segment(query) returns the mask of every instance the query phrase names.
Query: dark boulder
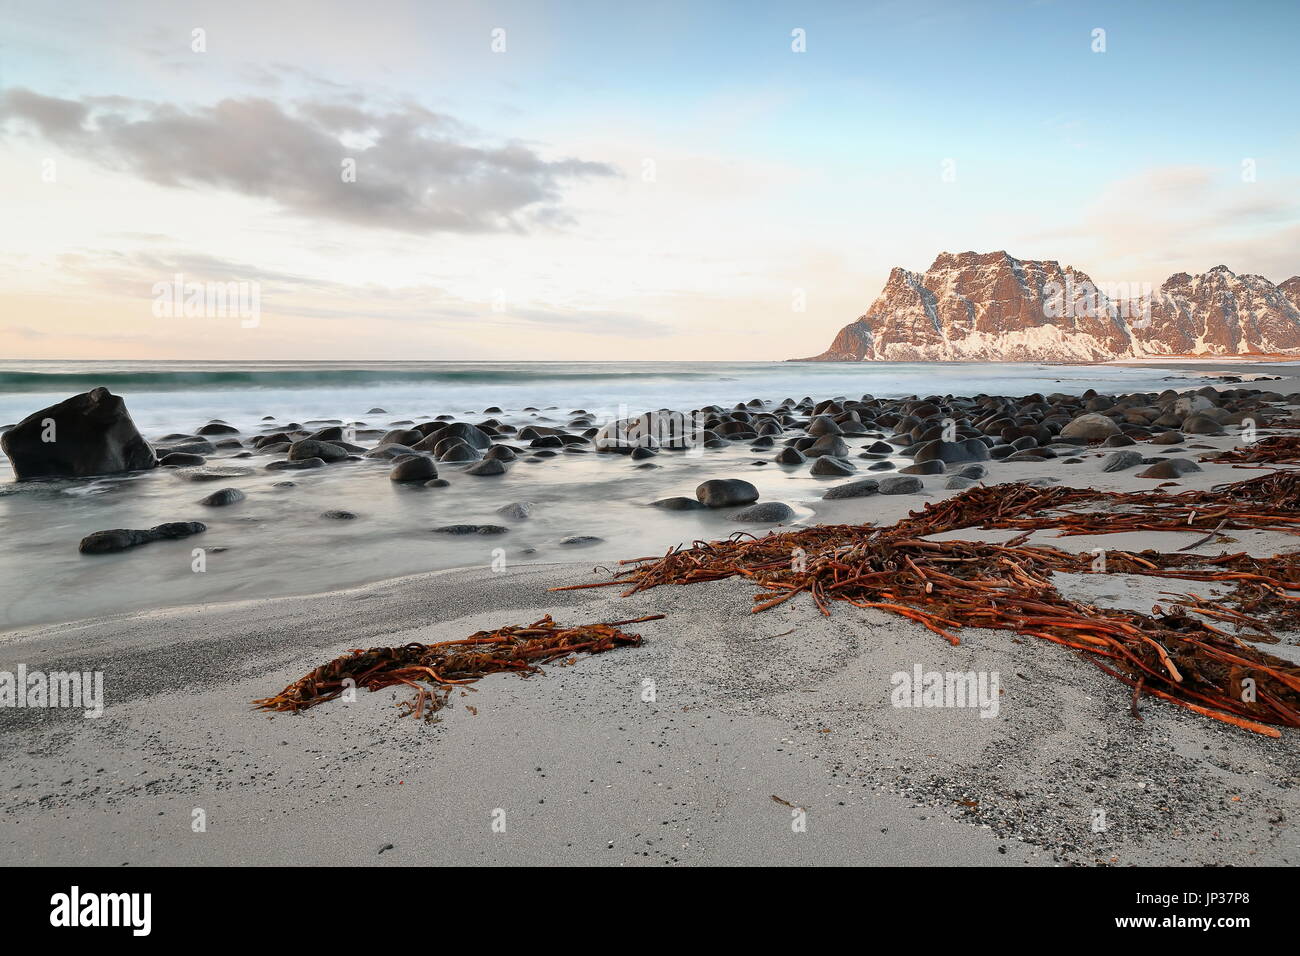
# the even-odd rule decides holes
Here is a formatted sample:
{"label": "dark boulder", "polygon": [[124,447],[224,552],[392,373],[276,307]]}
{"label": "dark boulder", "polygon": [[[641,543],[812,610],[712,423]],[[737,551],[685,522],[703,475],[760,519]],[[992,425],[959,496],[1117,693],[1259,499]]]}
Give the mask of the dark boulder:
{"label": "dark boulder", "polygon": [[379,445],[365,453],[364,457],[373,460],[393,460],[418,455],[414,450],[407,446],[395,443]]}
{"label": "dark boulder", "polygon": [[780,502],[761,502],[742,509],[728,516],[730,520],[742,522],[759,523],[776,523],[786,521],[795,516],[794,510],[787,504]]}
{"label": "dark boulder", "polygon": [[11,461],[16,479],[20,481],[38,478],[85,477],[153,468],[158,464],[154,451],[137,430],[121,398],[100,387],[34,413],[0,436],[0,447]]}
{"label": "dark boulder", "polygon": [[458,440],[481,452],[490,448],[492,444],[491,438],[486,432],[471,424],[460,422],[451,422],[425,431],[426,437],[414,447],[422,451],[436,450],[436,446],[442,441],[450,439]]}
{"label": "dark boulder", "polygon": [[840,458],[847,458],[850,452],[849,446],[838,434],[826,434],[819,438],[804,450],[804,454],[810,458],[819,458],[825,456]]}
{"label": "dark boulder", "polygon": [[[479,450],[459,438],[451,437],[438,441],[434,447],[434,454],[438,461],[450,463],[471,462],[480,460],[482,456]],[[421,448],[426,446],[427,440],[414,447]]]}
{"label": "dark boulder", "polygon": [[696,498],[707,507],[714,508],[746,504],[757,501],[759,494],[754,485],[747,481],[739,479],[711,479],[700,484],[696,490]]}
{"label": "dark boulder", "polygon": [[348,454],[346,449],[336,444],[326,441],[315,439],[305,439],[294,443],[290,446],[287,457],[291,461],[302,461],[312,459],[319,459],[325,462],[338,462],[347,458]]}
{"label": "dark boulder", "polygon": [[389,477],[393,482],[411,482],[418,481],[423,482],[439,477],[435,464],[431,459],[424,456],[413,456],[398,462],[391,471]]}
{"label": "dark boulder", "polygon": [[338,425],[332,425],[323,427],[311,433],[306,439],[311,440],[325,442],[342,442],[344,439],[344,429]]}
{"label": "dark boulder", "polygon": [[861,497],[876,494],[879,489],[879,480],[871,478],[864,478],[830,488],[823,496],[823,500],[835,500]]}
{"label": "dark boulder", "polygon": [[1112,453],[1103,461],[1101,471],[1109,473],[1123,471],[1143,463],[1143,457],[1139,452],[1126,450]]}
{"label": "dark boulder", "polygon": [[299,460],[286,460],[271,462],[265,466],[267,470],[305,470],[323,467],[326,463],[321,458],[308,458]]}
{"label": "dark boulder", "polygon": [[1119,427],[1114,420],[1104,415],[1092,411],[1081,415],[1071,421],[1061,429],[1060,436],[1066,439],[1078,439],[1086,443],[1099,443],[1120,432]]}
{"label": "dark boulder", "polygon": [[923,484],[919,477],[905,475],[899,475],[881,479],[879,489],[880,493],[887,495],[916,493],[923,489]]}
{"label": "dark boulder", "polygon": [[213,421],[199,428],[196,434],[203,436],[208,436],[231,435],[239,434],[239,429],[223,422]]}
{"label": "dark boulder", "polygon": [[465,469],[465,474],[480,476],[495,476],[505,474],[507,469],[501,460],[493,458],[479,461]]}
{"label": "dark boulder", "polygon": [[1166,479],[1180,477],[1185,474],[1202,471],[1200,465],[1188,459],[1178,458],[1170,458],[1158,462],[1137,475],[1137,477]]}
{"label": "dark boulder", "polygon": [[1220,423],[1208,415],[1197,413],[1188,416],[1181,424],[1181,430],[1188,434],[1213,435],[1221,435],[1225,433]]}
{"label": "dark boulder", "polygon": [[168,522],[146,530],[132,529],[117,529],[95,532],[82,539],[79,546],[80,552],[84,554],[104,554],[117,552],[155,541],[181,538],[206,531],[206,525],[200,522]]}
{"label": "dark boulder", "polygon": [[386,432],[379,440],[378,445],[393,444],[412,446],[423,440],[425,436],[416,429],[397,428]]}
{"label": "dark boulder", "polygon": [[827,435],[838,435],[843,433],[839,425],[834,419],[827,416],[818,416],[811,421],[807,430],[808,434],[814,437],[819,437]]}
{"label": "dark boulder", "polygon": [[246,496],[241,490],[233,487],[221,489],[206,496],[199,500],[199,504],[216,507],[229,505],[244,500]]}
{"label": "dark boulder", "polygon": [[830,456],[823,456],[816,459],[809,473],[814,476],[823,477],[841,477],[853,474],[856,470],[855,466],[846,460]]}
{"label": "dark boulder", "polygon": [[[973,438],[962,441],[945,441],[938,439],[925,442],[916,451],[914,458],[915,463],[919,464],[931,461],[937,461],[950,464],[990,460],[988,446],[978,439]],[[1016,448],[1029,447],[1029,445],[1017,445]],[[1032,444],[1035,440],[1031,438],[1027,441]]]}
{"label": "dark boulder", "polygon": [[652,506],[669,510],[699,510],[703,509],[707,506],[696,499],[680,496],[676,496],[657,500],[652,502]]}

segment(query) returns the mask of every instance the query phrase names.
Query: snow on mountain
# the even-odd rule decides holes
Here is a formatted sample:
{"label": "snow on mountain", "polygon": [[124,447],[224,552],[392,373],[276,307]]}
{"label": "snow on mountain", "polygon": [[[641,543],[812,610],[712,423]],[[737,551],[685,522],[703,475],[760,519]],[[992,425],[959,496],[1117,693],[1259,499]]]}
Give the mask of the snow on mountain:
{"label": "snow on mountain", "polygon": [[1258,275],[1237,275],[1221,265],[1201,275],[1176,274],[1156,289],[1133,287],[1100,288],[1084,273],[1053,261],[1018,260],[1004,252],[941,254],[922,275],[896,267],[868,312],[841,330],[827,351],[809,361],[1105,361],[1113,358],[1188,354],[1219,355],[1300,350],[1300,276],[1276,286]]}

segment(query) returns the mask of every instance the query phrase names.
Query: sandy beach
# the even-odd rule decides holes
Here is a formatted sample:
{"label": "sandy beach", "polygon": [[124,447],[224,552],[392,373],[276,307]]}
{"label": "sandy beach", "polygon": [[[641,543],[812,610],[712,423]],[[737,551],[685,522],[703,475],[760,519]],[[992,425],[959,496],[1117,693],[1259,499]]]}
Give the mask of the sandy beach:
{"label": "sandy beach", "polygon": [[[10,710],[0,724],[0,861],[13,864],[560,864],[1294,865],[1300,862],[1300,734],[1259,737],[1154,699],[1143,700],[1141,722],[1129,715],[1129,690],[1062,647],[993,630],[965,629],[959,648],[897,615],[840,605],[824,618],[805,596],[754,616],[751,585],[739,580],[655,589],[620,599],[615,588],[552,593],[549,588],[606,579],[590,562],[465,567],[309,596],[187,606],[20,629],[0,636],[0,669],[103,670],[107,705],[99,719],[61,710]],[[348,649],[454,639],[549,614],[566,625],[665,614],[664,619],[631,626],[646,643],[579,660],[527,680],[496,674],[459,693],[434,724],[397,716],[407,689],[362,693],[355,702],[332,701],[299,715],[256,712],[252,704]],[[919,664],[927,670],[997,672],[1002,686],[995,720],[972,710],[892,707],[890,676]],[[1035,480],[1113,490],[1151,489],[1157,481],[1099,469],[1108,449],[1080,449],[1081,463],[989,461],[984,485]],[[922,493],[820,502],[812,522],[887,524],[950,494],[942,476],[924,476]],[[1061,593],[1103,606],[1150,609],[1170,582],[1112,574],[1056,576]],[[1199,531],[1062,537],[1048,529],[1029,540],[1077,553],[1099,548],[1176,550],[1203,537]],[[1239,530],[1233,548],[1264,556],[1297,549],[1294,536]],[[1178,489],[1201,489],[1259,474],[1220,463],[1178,478]],[[1235,446],[1233,437],[1189,435],[1180,458]],[[1297,633],[1265,650],[1300,663]],[[1012,532],[967,530],[940,536],[1001,542]],[[1254,385],[1294,393],[1300,384],[1291,378]]]}

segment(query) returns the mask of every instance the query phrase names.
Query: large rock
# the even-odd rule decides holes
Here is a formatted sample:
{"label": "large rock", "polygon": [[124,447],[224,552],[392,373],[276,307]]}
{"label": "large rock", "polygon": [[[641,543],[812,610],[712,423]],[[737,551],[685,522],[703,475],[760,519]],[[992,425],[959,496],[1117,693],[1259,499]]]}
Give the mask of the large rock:
{"label": "large rock", "polygon": [[1188,434],[1215,435],[1221,435],[1225,433],[1220,423],[1206,413],[1195,413],[1187,417],[1182,423],[1182,431]]}
{"label": "large rock", "polygon": [[653,501],[652,506],[668,510],[676,510],[680,511],[689,510],[699,510],[707,507],[698,500],[682,496],[676,496]]}
{"label": "large rock", "polygon": [[988,448],[980,439],[973,438],[961,441],[945,441],[937,439],[925,442],[916,449],[913,462],[920,464],[931,461],[937,461],[949,464],[984,461],[991,459]]}
{"label": "large rock", "polygon": [[908,475],[900,475],[881,479],[878,492],[885,495],[908,494],[920,492],[923,488],[923,483],[920,478]]}
{"label": "large rock", "polygon": [[789,520],[795,515],[794,510],[788,505],[782,502],[764,502],[754,504],[730,515],[730,520],[742,522],[761,523],[777,523]]}
{"label": "large rock", "polygon": [[34,413],[0,436],[0,447],[10,459],[17,480],[65,477],[85,477],[154,468],[157,464],[155,453],[136,428],[121,398],[100,387]]}
{"label": "large rock", "polygon": [[423,440],[425,436],[416,429],[399,428],[388,431],[379,439],[378,446],[389,444],[396,444],[408,446],[412,446]]}
{"label": "large rock", "polygon": [[1176,478],[1188,473],[1202,471],[1200,465],[1188,459],[1178,458],[1168,458],[1154,464],[1142,472],[1138,473],[1136,477],[1161,479]]}
{"label": "large rock", "polygon": [[344,460],[349,456],[346,449],[334,443],[316,439],[305,439],[291,444],[288,453],[288,460],[293,461],[304,461],[312,459],[320,459],[325,462],[336,462]]}
{"label": "large rock", "polygon": [[816,437],[820,437],[828,435],[839,435],[843,433],[839,425],[830,416],[817,416],[811,421],[807,430],[809,435]]}
{"label": "large rock", "polygon": [[80,552],[84,554],[103,554],[121,551],[157,540],[176,539],[206,531],[206,525],[200,522],[168,522],[146,530],[132,529],[117,529],[95,532],[82,539],[79,546]]}
{"label": "large rock", "polygon": [[1112,453],[1103,461],[1101,471],[1109,473],[1117,472],[1132,468],[1143,463],[1144,459],[1142,455],[1135,451],[1126,450]]}
{"label": "large rock", "polygon": [[1096,443],[1104,441],[1114,435],[1120,434],[1120,428],[1114,420],[1104,415],[1096,413],[1087,413],[1077,417],[1062,428],[1060,438],[1081,440],[1088,443]]}
{"label": "large rock", "polygon": [[506,474],[506,466],[498,459],[484,459],[472,465],[465,470],[465,474],[480,476],[494,476]]}
{"label": "large rock", "polygon": [[416,455],[398,462],[391,471],[389,476],[391,481],[398,482],[424,482],[438,477],[438,473],[434,462],[429,458],[420,455]]}
{"label": "large rock", "polygon": [[819,438],[804,450],[804,454],[809,458],[816,458],[827,456],[838,458],[847,458],[850,453],[849,445],[837,434],[826,434]]}
{"label": "large rock", "polygon": [[224,422],[217,421],[213,421],[199,428],[196,434],[203,436],[209,436],[232,435],[239,434],[239,429]]}
{"label": "large rock", "polygon": [[304,470],[318,468],[325,466],[326,462],[322,459],[318,458],[309,458],[298,460],[288,460],[276,461],[269,463],[265,466],[267,470]]}
{"label": "large rock", "polygon": [[823,456],[816,459],[809,473],[814,476],[823,477],[842,477],[852,474],[856,471],[855,466],[848,461],[830,456]]}
{"label": "large rock", "polygon": [[835,500],[861,497],[876,494],[879,489],[879,481],[871,478],[865,478],[830,488],[823,496],[823,500]]}
{"label": "large rock", "polygon": [[711,479],[700,484],[696,490],[696,498],[707,507],[714,508],[746,504],[757,501],[759,494],[755,486],[747,481],[739,479]]}
{"label": "large rock", "polygon": [[460,422],[452,422],[427,430],[425,438],[413,447],[420,451],[434,451],[437,456],[436,448],[441,441],[457,440],[466,444],[480,453],[490,448],[492,444],[491,437],[485,432],[472,424]]}
{"label": "large rock", "polygon": [[218,507],[227,506],[245,500],[245,495],[239,488],[229,487],[212,493],[199,500],[199,503],[207,506]]}

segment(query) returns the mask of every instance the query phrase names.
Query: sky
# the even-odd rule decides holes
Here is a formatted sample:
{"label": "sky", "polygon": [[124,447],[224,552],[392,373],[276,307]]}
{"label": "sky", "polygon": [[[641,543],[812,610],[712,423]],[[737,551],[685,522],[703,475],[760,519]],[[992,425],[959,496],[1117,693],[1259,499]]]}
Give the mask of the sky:
{"label": "sky", "polygon": [[1278,282],[1300,271],[1300,142],[1294,48],[1300,5],[1292,2],[922,2],[495,2],[488,0],[257,2],[0,0],[0,358],[423,360],[773,360],[815,354],[873,302],[893,266],[922,271],[942,252],[997,251],[1076,266],[1100,282],[1151,283],[1222,264]]}

